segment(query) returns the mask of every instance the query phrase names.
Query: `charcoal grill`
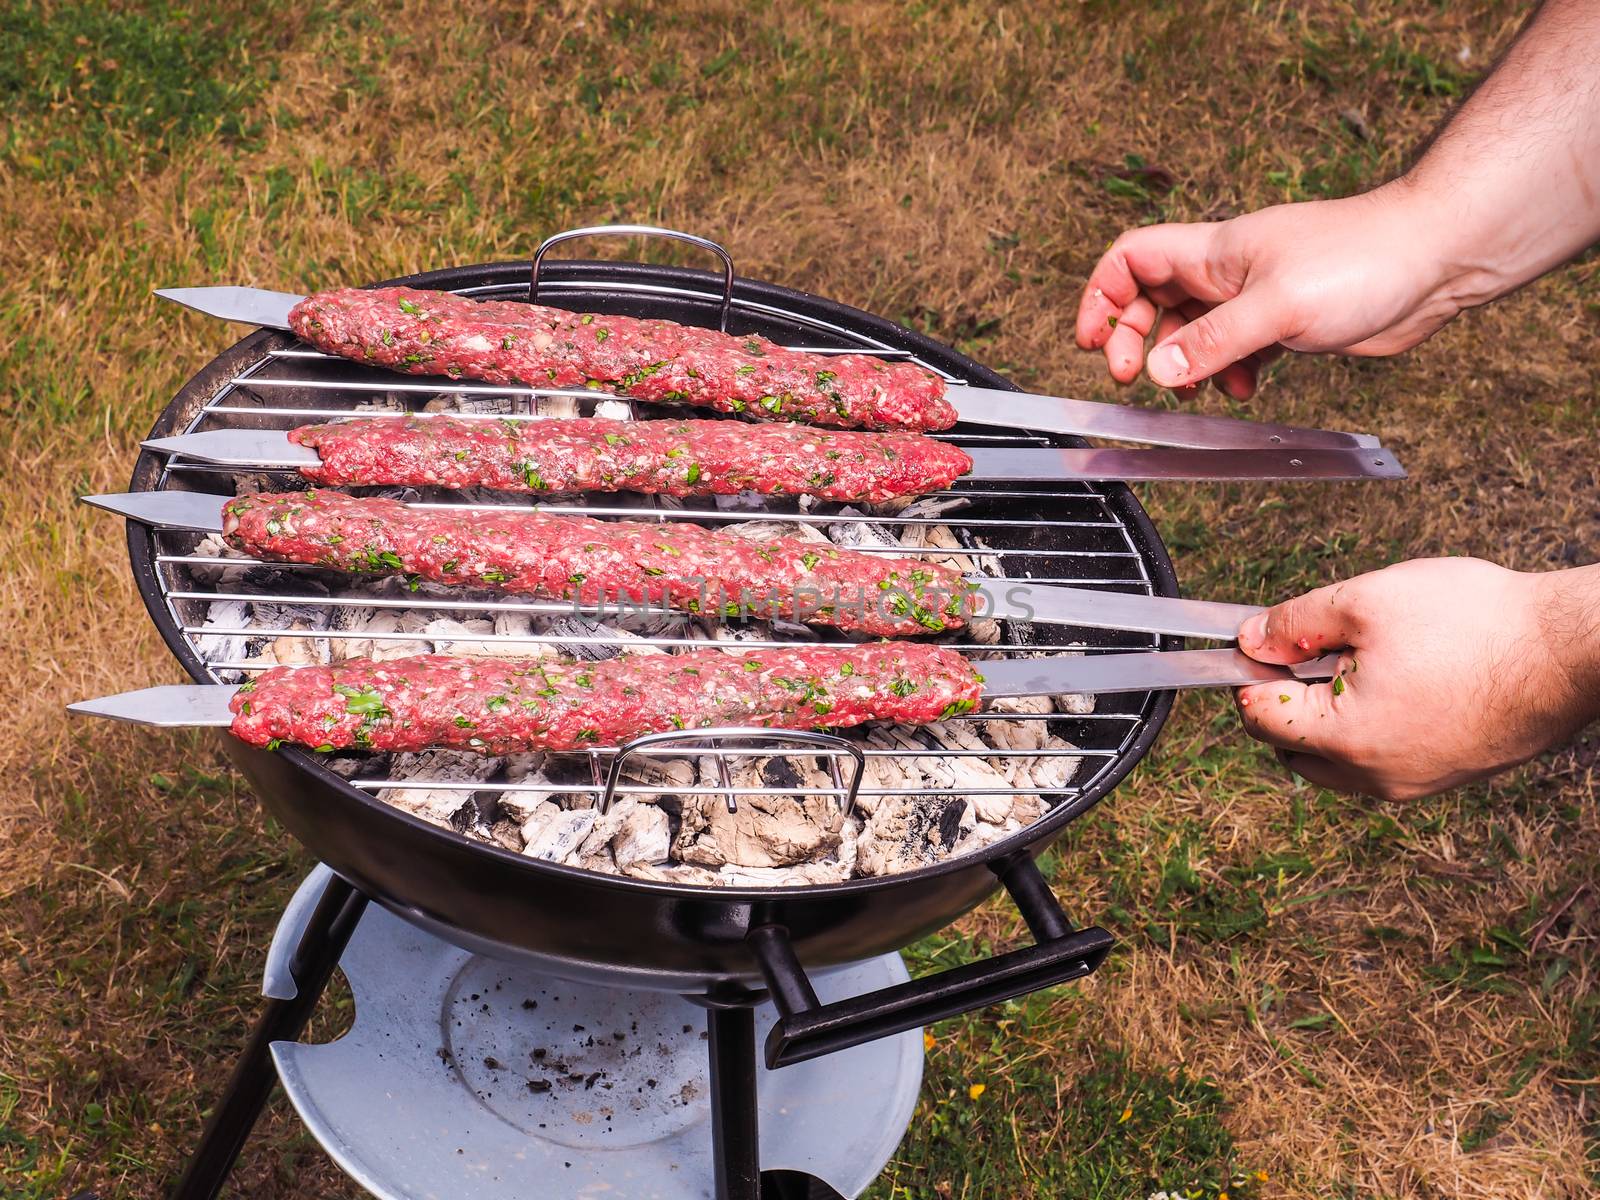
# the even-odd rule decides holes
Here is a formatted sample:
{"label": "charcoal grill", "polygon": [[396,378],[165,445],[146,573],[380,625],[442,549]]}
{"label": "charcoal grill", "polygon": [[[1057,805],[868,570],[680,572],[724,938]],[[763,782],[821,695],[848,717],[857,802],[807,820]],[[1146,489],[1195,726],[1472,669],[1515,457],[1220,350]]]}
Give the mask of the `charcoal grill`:
{"label": "charcoal grill", "polygon": [[[1086,974],[1110,949],[1104,930],[1073,928],[1034,864],[1034,857],[1122,780],[1154,742],[1172,706],[1172,692],[1102,697],[1092,714],[1015,716],[1052,721],[1083,763],[1071,784],[1048,793],[1049,809],[1033,826],[981,850],[898,875],[805,887],[709,889],[606,875],[525,857],[430,824],[383,803],[373,794],[388,787],[515,790],[446,780],[343,777],[313,754],[290,748],[271,753],[225,738],[227,749],[270,813],[337,874],[303,933],[289,998],[273,1000],[179,1195],[214,1195],[271,1084],[264,1056],[268,1042],[297,1035],[368,898],[421,929],[473,952],[533,965],[555,977],[690,995],[710,1011],[713,1078],[719,1197],[755,1196],[757,1169],[748,1080],[754,1067],[750,1004],[768,994],[781,1015],[766,1044],[769,1067],[802,1061]],[[736,278],[724,255],[725,274],[637,263],[563,261],[542,263],[536,275],[540,299],[569,308],[725,327],[824,352],[860,351],[918,362],[954,381],[1007,388],[1002,377],[948,347],[872,314],[768,283]],[[971,506],[940,522],[958,528],[969,556],[996,564],[1004,578],[1172,596],[1178,591],[1170,560],[1142,507],[1121,483],[994,487],[960,482],[951,489]],[[287,428],[344,413],[380,392],[415,403],[444,392],[510,394],[526,402],[553,391],[393,377],[309,350],[287,335],[261,330],[232,346],[189,381],[157,420],[152,438],[226,427]],[[1034,945],[847,1001],[820,1005],[805,972],[888,954],[960,917],[1003,884],[1036,940]],[[140,594],[169,648],[196,682],[236,682],[249,664],[199,649],[207,606],[222,597],[193,573],[213,561],[196,551],[196,535],[128,523],[129,550]],[[1178,638],[1013,624],[998,651],[1178,649]],[[182,489],[232,495],[244,471],[145,452],[135,465],[131,491]],[[531,271],[526,262],[452,268],[387,282],[502,299],[527,298]],[[545,510],[724,523],[751,515],[690,506],[681,513],[610,497]],[[1076,439],[959,426],[946,435],[959,444],[1075,445]],[[589,791],[599,800],[618,790],[608,751],[593,751]],[[725,753],[706,735],[690,731],[672,752]],[[829,505],[805,513],[777,498],[767,508],[804,521],[828,521]],[[741,743],[740,753],[792,754],[796,747],[776,737],[766,748]],[[300,487],[297,475],[277,473],[273,487]],[[536,608],[502,599],[474,609]]]}

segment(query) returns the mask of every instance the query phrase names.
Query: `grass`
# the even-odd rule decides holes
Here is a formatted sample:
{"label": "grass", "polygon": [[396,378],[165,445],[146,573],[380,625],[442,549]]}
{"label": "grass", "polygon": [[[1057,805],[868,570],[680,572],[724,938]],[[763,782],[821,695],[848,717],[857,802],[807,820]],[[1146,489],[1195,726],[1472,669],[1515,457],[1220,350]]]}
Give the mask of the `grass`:
{"label": "grass", "polygon": [[[1521,5],[1195,0],[1157,4],[603,4],[425,6],[406,0],[307,6],[11,3],[0,21],[0,369],[9,417],[0,427],[0,548],[7,662],[20,680],[0,752],[0,1196],[44,1200],[92,1183],[117,1196],[156,1197],[191,1145],[253,1012],[265,940],[308,858],[262,815],[209,738],[72,724],[64,701],[176,677],[128,582],[119,528],[74,504],[77,494],[122,488],[139,438],[175,390],[233,334],[151,300],[152,286],[216,281],[305,289],[463,262],[524,257],[546,232],[611,219],[660,222],[718,236],[745,272],[864,306],[934,333],[1040,390],[1112,396],[1095,362],[1070,347],[1075,292],[1103,244],[1131,223],[1225,215],[1276,201],[1343,193],[1394,169],[1515,29]],[[936,1028],[921,1109],[875,1197],[1144,1197],[1157,1190],[1270,1197],[1574,1197],[1592,1194],[1600,1167],[1596,744],[1586,740],[1495,784],[1408,806],[1363,806],[1284,779],[1272,757],[1243,739],[1222,697],[1189,696],[1151,759],[1052,856],[1056,887],[1073,912],[1119,935],[1109,964],[1080,985]],[[1478,553],[1529,570],[1593,561],[1600,552],[1595,469],[1597,283],[1589,258],[1393,361],[1286,360],[1250,406],[1202,396],[1208,409],[1381,432],[1413,472],[1397,487],[1151,487],[1144,492],[1191,595],[1260,600],[1411,554]],[[248,1148],[234,1192],[265,1197],[356,1194],[279,1105]],[[993,905],[913,951],[920,970],[1016,943],[1017,918]],[[1134,402],[1175,403],[1137,384]]]}

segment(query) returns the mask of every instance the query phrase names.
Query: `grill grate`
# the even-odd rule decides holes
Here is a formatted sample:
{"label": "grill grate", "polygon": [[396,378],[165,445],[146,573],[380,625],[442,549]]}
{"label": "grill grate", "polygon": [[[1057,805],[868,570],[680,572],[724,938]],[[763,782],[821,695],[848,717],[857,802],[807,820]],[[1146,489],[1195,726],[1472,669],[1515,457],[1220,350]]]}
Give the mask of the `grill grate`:
{"label": "grill grate", "polygon": [[[693,520],[722,525],[775,520],[819,527],[848,522],[878,529],[945,526],[962,547],[851,547],[881,553],[966,557],[1004,583],[1060,583],[1150,594],[1155,590],[1142,552],[1099,488],[1075,483],[1034,490],[958,484],[931,497],[967,509],[936,515],[841,514],[838,504],[768,496],[760,512],[714,507],[710,498],[673,509],[655,496],[620,504],[615,496],[509,508],[656,521]],[[650,644],[666,651],[717,644],[689,634],[689,619],[663,609],[628,609],[631,616],[683,619],[683,634],[648,637],[470,633],[460,635],[345,629],[309,630],[258,626],[220,627],[205,619],[213,603],[232,601],[334,610],[397,609],[466,618],[512,613],[543,617],[571,615],[571,603],[513,599],[375,597],[340,588],[336,577],[318,568],[272,563],[275,574],[328,580],[329,594],[209,585],[204,578],[218,567],[245,567],[258,560],[198,553],[199,534],[154,530],[156,571],[168,613],[214,682],[233,682],[262,666],[226,653],[236,638],[293,637],[330,645],[340,640],[534,644],[558,647]],[[633,403],[585,391],[422,381],[390,376],[309,348],[278,345],[237,369],[175,434],[239,426],[281,429],[352,414],[380,400],[414,411],[439,396],[511,400],[512,413],[482,414],[486,419],[537,419],[536,403],[547,398],[575,399],[585,416],[599,403]],[[1051,730],[1073,744],[1017,751],[943,747],[861,748],[867,759],[1082,759],[1072,783],[1047,787],[859,788],[859,796],[1023,794],[1071,801],[1088,791],[1127,754],[1143,728],[1148,696],[1103,697],[1093,713],[1005,713],[1005,721],[1049,721]],[[788,343],[818,353],[865,352],[937,367],[873,337],[793,309],[736,296],[731,313],[735,328],[774,320],[805,335]],[[1154,635],[1026,626],[1010,621],[999,644],[952,640],[952,648],[998,656],[1072,650],[1087,653],[1159,647]],[[551,303],[593,308],[596,293],[626,309],[630,298],[718,306],[722,296],[690,287],[580,274],[540,284]],[[231,494],[242,476],[276,489],[303,486],[294,470],[246,471],[174,456],[164,465],[157,487]],[[348,782],[367,791],[395,788],[472,792],[549,792],[549,783],[358,774]],[[755,788],[620,784],[615,794],[744,795],[817,795],[825,786]],[[958,430],[940,436],[962,445],[1050,445],[1043,436]],[[592,783],[561,784],[560,791],[602,796],[613,750],[588,751]],[[799,751],[775,738],[772,746],[742,745],[740,755],[827,757],[815,750]],[[677,744],[631,751],[643,757],[727,753],[708,746]],[[526,294],[525,284],[460,287],[461,295],[516,299]],[[751,649],[794,644],[794,637],[737,641]],[[471,506],[424,491],[422,503],[442,508]],[[954,718],[968,723],[997,719],[982,712]],[[824,645],[851,645],[819,635],[808,640]]]}

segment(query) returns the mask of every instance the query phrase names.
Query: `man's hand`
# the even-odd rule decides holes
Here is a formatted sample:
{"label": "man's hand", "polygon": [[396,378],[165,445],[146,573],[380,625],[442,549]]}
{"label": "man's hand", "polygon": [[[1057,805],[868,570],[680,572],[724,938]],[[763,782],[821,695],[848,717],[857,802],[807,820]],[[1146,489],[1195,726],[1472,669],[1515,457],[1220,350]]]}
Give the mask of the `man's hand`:
{"label": "man's hand", "polygon": [[1280,348],[1371,355],[1392,354],[1416,345],[1465,307],[1488,302],[1549,270],[1600,238],[1600,76],[1592,53],[1600,40],[1600,5],[1590,0],[1544,0],[1497,67],[1438,133],[1418,163],[1403,178],[1360,197],[1278,206],[1222,223],[1156,226],[1127,232],[1103,255],[1086,288],[1076,323],[1079,346],[1104,350],[1112,377],[1130,383],[1145,362],[1144,338],[1155,332],[1147,373],[1160,386],[1189,387],[1209,378],[1238,399],[1253,392],[1259,363]]}
{"label": "man's hand", "polygon": [[1491,775],[1536,756],[1600,714],[1600,567],[1542,574],[1519,574],[1476,559],[1414,560],[1310,592],[1248,621],[1240,630],[1239,648],[1261,661],[1286,664],[1341,650],[1341,674],[1331,683],[1307,685],[1296,682],[1254,685],[1238,691],[1241,716],[1250,734],[1276,747],[1289,769],[1324,787],[1392,799],[1413,799]]}
{"label": "man's hand", "polygon": [[[1131,382],[1146,365],[1152,382],[1184,389],[1210,378],[1229,395],[1242,399],[1253,393],[1260,364],[1283,349],[1383,356],[1414,347],[1457,314],[1462,308],[1447,249],[1439,243],[1438,217],[1411,203],[1408,184],[1399,182],[1358,197],[1273,207],[1220,223],[1156,225],[1125,232],[1102,256],[1086,286],[1077,317],[1076,337],[1082,349],[1103,349],[1110,373],[1119,383]],[[1154,330],[1156,343],[1145,360],[1145,338]]]}

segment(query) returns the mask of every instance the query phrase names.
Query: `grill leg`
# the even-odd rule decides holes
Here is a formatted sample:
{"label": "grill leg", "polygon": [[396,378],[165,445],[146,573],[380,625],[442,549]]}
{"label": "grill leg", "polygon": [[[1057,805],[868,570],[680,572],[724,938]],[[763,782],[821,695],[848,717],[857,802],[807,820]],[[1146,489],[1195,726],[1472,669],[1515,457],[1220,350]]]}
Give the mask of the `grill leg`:
{"label": "grill leg", "polygon": [[759,1163],[755,1025],[753,1008],[744,1007],[708,1008],[709,1068],[716,1200],[762,1200]]}
{"label": "grill leg", "polygon": [[171,1195],[173,1200],[212,1200],[219,1195],[243,1145],[258,1120],[276,1080],[268,1049],[273,1041],[299,1039],[365,909],[368,899],[337,875],[327,883],[289,964],[297,988],[294,998],[269,1000],[202,1135],[198,1150]]}

